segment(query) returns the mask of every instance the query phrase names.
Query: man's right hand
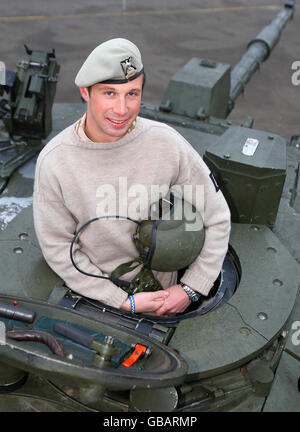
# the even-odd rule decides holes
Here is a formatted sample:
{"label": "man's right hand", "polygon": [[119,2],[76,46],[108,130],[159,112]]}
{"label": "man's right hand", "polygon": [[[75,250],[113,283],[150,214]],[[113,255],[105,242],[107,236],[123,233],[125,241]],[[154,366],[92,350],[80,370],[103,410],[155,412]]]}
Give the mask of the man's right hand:
{"label": "man's right hand", "polygon": [[[164,290],[160,290],[153,292],[141,292],[134,295],[135,307],[135,312],[138,313],[154,312],[158,309],[164,304],[165,300],[169,295],[169,292]],[[122,304],[121,309],[127,311],[131,310],[129,298]]]}

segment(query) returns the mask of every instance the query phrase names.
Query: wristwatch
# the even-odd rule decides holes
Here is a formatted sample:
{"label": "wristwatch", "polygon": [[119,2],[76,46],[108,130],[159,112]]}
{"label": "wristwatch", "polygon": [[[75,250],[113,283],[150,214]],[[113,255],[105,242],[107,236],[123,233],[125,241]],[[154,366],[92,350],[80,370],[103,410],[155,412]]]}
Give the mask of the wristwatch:
{"label": "wristwatch", "polygon": [[201,295],[201,294],[195,291],[185,284],[181,282],[180,281],[180,285],[181,285],[183,289],[189,297],[192,302],[196,302],[200,299]]}

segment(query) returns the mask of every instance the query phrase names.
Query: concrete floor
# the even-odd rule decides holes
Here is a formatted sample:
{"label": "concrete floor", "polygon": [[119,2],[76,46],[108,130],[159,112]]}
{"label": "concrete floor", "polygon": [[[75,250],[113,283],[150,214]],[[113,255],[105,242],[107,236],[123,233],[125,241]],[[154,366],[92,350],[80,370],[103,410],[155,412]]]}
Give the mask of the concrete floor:
{"label": "concrete floor", "polygon": [[[203,57],[227,63],[233,66],[244,52],[248,42],[256,36],[262,28],[273,19],[284,2],[283,0],[201,0],[153,0],[149,2],[145,0],[63,0],[42,1],[28,0],[12,0],[1,5],[0,26],[1,24],[0,60],[5,62],[7,68],[15,70],[15,65],[17,61],[26,57],[23,46],[25,42],[30,48],[48,50],[55,49],[61,68],[55,102],[80,102],[78,91],[74,84],[74,78],[83,61],[93,48],[103,41],[115,37],[123,37],[128,38],[137,44],[142,52],[144,65],[147,72],[147,82],[144,94],[144,101],[152,103],[159,103],[172,75],[192,57]],[[288,139],[295,134],[300,134],[299,121],[300,87],[292,84],[292,63],[300,58],[299,38],[300,18],[300,11],[296,11],[294,18],[287,26],[278,45],[270,58],[248,84],[245,94],[238,99],[236,108],[229,118],[241,122],[249,115],[255,118],[254,128],[275,132]]]}

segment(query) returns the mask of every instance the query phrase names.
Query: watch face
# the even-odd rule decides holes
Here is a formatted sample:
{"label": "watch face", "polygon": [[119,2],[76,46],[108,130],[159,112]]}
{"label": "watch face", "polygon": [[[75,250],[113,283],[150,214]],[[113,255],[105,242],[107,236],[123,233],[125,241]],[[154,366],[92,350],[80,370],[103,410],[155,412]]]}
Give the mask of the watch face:
{"label": "watch face", "polygon": [[196,294],[192,296],[192,301],[196,302],[197,301],[200,299],[200,295],[198,294]]}

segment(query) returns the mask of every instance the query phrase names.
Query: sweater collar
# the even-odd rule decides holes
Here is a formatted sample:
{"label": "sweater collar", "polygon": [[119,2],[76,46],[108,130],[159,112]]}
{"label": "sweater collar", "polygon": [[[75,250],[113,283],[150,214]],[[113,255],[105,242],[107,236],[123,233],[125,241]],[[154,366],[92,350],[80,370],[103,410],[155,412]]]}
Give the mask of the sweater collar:
{"label": "sweater collar", "polygon": [[142,124],[142,120],[139,116],[135,121],[133,127],[131,126],[129,131],[120,139],[114,142],[95,142],[90,139],[85,133],[84,128],[86,117],[86,113],[75,123],[73,131],[76,137],[76,143],[82,147],[93,149],[93,148],[102,149],[108,149],[117,148],[126,144],[134,139],[143,129]]}

